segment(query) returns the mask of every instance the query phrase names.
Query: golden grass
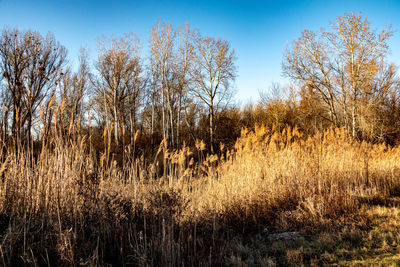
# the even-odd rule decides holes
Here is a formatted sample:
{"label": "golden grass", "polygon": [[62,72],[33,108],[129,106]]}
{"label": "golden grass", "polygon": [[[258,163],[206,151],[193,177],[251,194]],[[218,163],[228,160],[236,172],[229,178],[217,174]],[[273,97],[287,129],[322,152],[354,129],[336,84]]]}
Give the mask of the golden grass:
{"label": "golden grass", "polygon": [[[1,155],[4,159],[0,171],[0,230],[1,236],[0,257],[4,265],[20,264],[37,265],[103,265],[107,264],[128,265],[201,265],[230,264],[239,258],[228,244],[239,234],[262,232],[266,227],[270,232],[299,230],[306,234],[344,227],[355,224],[365,227],[370,219],[359,211],[362,204],[377,201],[383,201],[400,192],[400,148],[377,144],[359,143],[350,138],[344,129],[334,129],[306,138],[296,129],[287,128],[280,132],[262,127],[258,127],[253,131],[242,130],[242,136],[231,151],[224,151],[224,146],[217,155],[204,155],[204,145],[199,141],[194,150],[185,147],[179,151],[169,151],[166,142],[162,143],[155,159],[151,164],[145,164],[143,159],[129,158],[121,168],[104,153],[99,160],[88,152],[86,138],[78,135],[68,142],[58,137],[34,159],[27,154],[11,152]],[[266,255],[264,264],[273,264],[273,260]],[[295,252],[291,257],[297,257]]]}

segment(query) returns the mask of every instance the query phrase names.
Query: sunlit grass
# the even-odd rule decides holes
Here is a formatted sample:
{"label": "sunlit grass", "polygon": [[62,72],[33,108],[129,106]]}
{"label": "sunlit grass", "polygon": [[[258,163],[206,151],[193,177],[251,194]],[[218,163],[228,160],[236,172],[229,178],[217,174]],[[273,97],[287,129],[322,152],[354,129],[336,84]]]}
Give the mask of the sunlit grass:
{"label": "sunlit grass", "polygon": [[[369,216],[362,207],[369,203],[383,203],[399,192],[400,148],[377,144],[360,143],[352,140],[344,129],[332,129],[307,138],[296,129],[285,128],[282,132],[258,126],[254,131],[242,130],[242,136],[231,151],[222,147],[216,155],[205,155],[204,145],[199,141],[195,148],[184,147],[179,151],[170,151],[163,141],[152,163],[145,163],[143,159],[130,158],[121,167],[104,153],[98,159],[91,154],[87,144],[88,138],[78,135],[67,142],[56,134],[51,144],[43,149],[34,162],[30,156],[22,152],[11,151],[1,156],[5,159],[0,171],[0,202],[1,258],[4,264],[90,264],[166,264],[183,263],[190,265],[238,264],[242,258],[239,253],[251,255],[256,252],[234,238],[239,235],[250,235],[263,232],[299,231],[306,236],[327,232],[339,232],[345,229],[355,229],[341,237],[354,245],[364,238],[356,229],[370,226],[380,211],[373,210],[375,216]],[[294,246],[292,250],[285,245],[258,250],[253,257],[267,264],[279,263],[277,256],[285,249],[287,262],[309,262],[314,257],[334,262],[341,260],[328,234],[319,244],[312,243],[307,251],[302,251]],[[386,229],[397,229],[396,219],[387,222]],[[397,235],[385,241],[389,247],[391,239],[397,243]],[[343,240],[341,247],[350,251]],[[395,209],[391,216],[399,213]],[[382,214],[392,213],[385,210]],[[372,236],[372,240],[381,240]]]}

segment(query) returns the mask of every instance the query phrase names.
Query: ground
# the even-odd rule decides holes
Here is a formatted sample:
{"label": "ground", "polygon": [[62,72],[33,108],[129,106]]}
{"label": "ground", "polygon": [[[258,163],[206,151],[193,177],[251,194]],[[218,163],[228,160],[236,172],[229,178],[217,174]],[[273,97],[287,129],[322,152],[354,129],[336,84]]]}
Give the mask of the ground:
{"label": "ground", "polygon": [[302,233],[299,236],[295,234],[293,239],[273,240],[275,241],[268,240],[257,235],[237,241],[232,244],[232,255],[229,263],[233,265],[250,266],[400,266],[400,197],[394,197],[384,202],[378,203],[368,203],[363,205],[361,215],[366,221],[343,227],[338,230],[328,231],[330,230],[323,231],[316,234]]}

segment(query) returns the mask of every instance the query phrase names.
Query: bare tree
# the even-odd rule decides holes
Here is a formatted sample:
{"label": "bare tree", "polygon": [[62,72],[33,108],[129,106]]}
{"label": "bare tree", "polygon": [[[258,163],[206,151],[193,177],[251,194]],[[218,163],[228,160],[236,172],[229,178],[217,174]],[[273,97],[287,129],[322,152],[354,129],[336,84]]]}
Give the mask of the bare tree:
{"label": "bare tree", "polygon": [[12,101],[10,92],[7,89],[7,85],[4,81],[4,76],[5,76],[3,72],[1,72],[1,67],[0,70],[0,98],[1,104],[0,108],[1,118],[1,138],[6,141],[9,133],[8,134],[9,128],[9,114],[10,108],[12,105]]}
{"label": "bare tree", "polygon": [[157,25],[152,28],[151,38],[149,45],[151,50],[150,61],[150,65],[153,83],[153,92],[151,96],[156,97],[156,90],[159,91],[159,95],[162,112],[162,118],[163,138],[170,141],[170,145],[174,141],[173,119],[174,119],[173,112],[175,103],[174,72],[174,42],[176,37],[176,33],[173,29],[171,24],[162,23],[161,21],[158,21]]}
{"label": "bare tree", "polygon": [[230,45],[227,41],[210,37],[197,38],[196,47],[195,67],[192,71],[193,87],[192,91],[195,96],[208,107],[209,113],[209,121],[210,143],[211,150],[213,153],[214,137],[214,127],[215,113],[223,102],[229,99],[233,91],[231,86],[236,76],[235,55],[234,50],[231,50]]}
{"label": "bare tree", "polygon": [[190,74],[192,70],[194,61],[195,51],[195,47],[194,43],[198,36],[198,32],[190,29],[189,25],[185,25],[177,31],[177,45],[174,68],[174,75],[176,79],[177,102],[177,113],[176,120],[177,118],[176,131],[176,144],[179,148],[180,142],[180,128],[182,113],[186,109],[186,105],[191,101],[188,101],[188,94],[191,82]]}
{"label": "bare tree", "polygon": [[70,125],[68,126],[77,125],[79,120],[79,126],[82,124],[85,110],[87,105],[85,97],[87,95],[89,88],[89,60],[88,51],[82,48],[81,48],[79,56],[79,67],[76,73],[73,73],[69,68],[65,70],[62,78],[59,83],[59,88],[60,104],[63,111],[60,115],[61,122],[65,127],[68,123]]}
{"label": "bare tree", "polygon": [[89,67],[89,51],[81,47],[79,57],[79,68],[77,72],[73,76],[72,82],[73,86],[73,91],[69,93],[69,105],[71,106],[72,114],[72,121],[76,121],[78,118],[82,118],[85,111],[85,95],[87,95],[89,84],[89,78],[90,74]]}
{"label": "bare tree", "polygon": [[385,86],[374,86],[382,83],[380,74],[385,66],[383,62],[388,52],[387,40],[393,34],[389,27],[378,34],[370,28],[369,22],[360,15],[346,14],[342,17],[338,17],[336,23],[332,23],[332,32],[324,31],[319,35],[310,31],[305,30],[300,38],[293,43],[292,47],[287,50],[283,64],[284,73],[302,86],[306,86],[317,93],[329,109],[330,119],[336,126],[345,125],[352,130],[353,138],[358,134],[358,122],[362,117],[362,106],[366,100],[375,102],[384,91],[389,91],[396,87],[396,81],[393,75],[391,81],[386,81]]}
{"label": "bare tree", "polygon": [[12,30],[4,29],[0,38],[0,65],[7,84],[6,89],[10,94],[12,105],[10,108],[13,112],[11,133],[18,138],[22,138],[23,131],[28,143],[31,139],[31,134],[32,124],[38,108],[44,99],[49,96],[51,91],[55,90],[55,85],[59,80],[62,75],[62,70],[66,56],[66,49],[55,40],[53,35],[49,34],[44,38],[39,33],[29,31],[25,32],[21,32],[16,29]]}
{"label": "bare tree", "polygon": [[132,34],[119,39],[113,38],[106,41],[104,37],[98,41],[98,59],[96,63],[96,68],[98,72],[98,78],[94,83],[95,90],[99,105],[99,110],[104,116],[109,137],[111,138],[111,128],[113,128],[115,141],[118,144],[120,136],[120,130],[123,136],[128,125],[131,136],[134,132],[139,101],[144,83],[144,81],[141,76],[142,68],[140,57],[140,48],[138,39]]}

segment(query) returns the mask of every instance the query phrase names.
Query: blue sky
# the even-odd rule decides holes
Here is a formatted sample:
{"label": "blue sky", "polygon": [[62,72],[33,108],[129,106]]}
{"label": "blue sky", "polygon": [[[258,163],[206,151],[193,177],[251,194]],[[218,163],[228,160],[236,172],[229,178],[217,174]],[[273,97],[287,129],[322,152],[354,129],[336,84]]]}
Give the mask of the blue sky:
{"label": "blue sky", "polygon": [[0,0],[0,27],[6,26],[17,27],[22,30],[33,29],[45,34],[50,31],[68,50],[71,63],[75,62],[81,46],[89,47],[94,60],[96,49],[96,38],[102,35],[109,36],[132,32],[140,38],[143,45],[143,55],[147,54],[147,44],[151,28],[159,18],[176,26],[188,23],[205,35],[220,37],[229,41],[236,52],[238,71],[236,83],[236,100],[241,103],[258,100],[258,90],[267,90],[273,82],[288,83],[281,75],[281,67],[282,57],[287,45],[300,36],[302,29],[318,30],[322,27],[329,28],[329,23],[346,12],[360,12],[370,20],[372,28],[379,30],[390,24],[396,32],[390,41],[391,53],[389,60],[400,65],[400,0],[360,1],[291,1],[287,0],[267,1],[238,1],[234,0],[206,1],[154,1],[54,0]]}

